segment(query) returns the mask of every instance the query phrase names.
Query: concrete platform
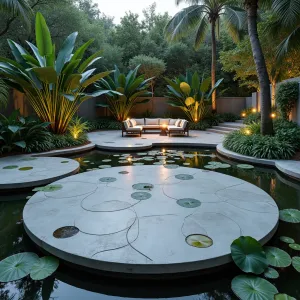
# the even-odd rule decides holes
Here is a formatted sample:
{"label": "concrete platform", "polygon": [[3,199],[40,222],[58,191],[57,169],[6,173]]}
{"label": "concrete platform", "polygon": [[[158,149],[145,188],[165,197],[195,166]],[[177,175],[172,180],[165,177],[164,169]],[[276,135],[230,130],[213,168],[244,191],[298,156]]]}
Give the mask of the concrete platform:
{"label": "concrete platform", "polygon": [[11,156],[0,159],[0,190],[7,190],[27,188],[45,185],[60,179],[77,173],[80,167],[78,162],[71,159],[55,157],[35,157],[28,155],[20,155],[18,156]]}
{"label": "concrete platform", "polygon": [[231,262],[230,247],[232,241],[242,235],[249,235],[264,243],[270,240],[277,228],[279,215],[276,203],[267,193],[255,186],[237,178],[211,171],[179,167],[170,168],[166,166],[128,166],[88,172],[69,177],[54,183],[62,188],[49,192],[38,192],[26,203],[23,214],[24,224],[27,233],[36,244],[51,254],[69,262],[96,270],[139,275],[157,275],[179,273],[208,269]]}

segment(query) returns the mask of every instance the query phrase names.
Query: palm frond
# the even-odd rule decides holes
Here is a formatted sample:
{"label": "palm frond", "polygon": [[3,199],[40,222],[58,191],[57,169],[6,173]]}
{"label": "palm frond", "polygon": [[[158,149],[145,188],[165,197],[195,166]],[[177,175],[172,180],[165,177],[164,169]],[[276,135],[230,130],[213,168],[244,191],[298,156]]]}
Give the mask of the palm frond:
{"label": "palm frond", "polygon": [[5,11],[13,15],[14,16],[20,16],[29,27],[30,25],[30,20],[33,15],[33,12],[28,1],[26,0],[1,0],[0,3],[0,11]]}
{"label": "palm frond", "polygon": [[1,80],[0,81],[0,108],[6,108],[7,104],[8,104],[9,90],[8,86]]}
{"label": "palm frond", "polygon": [[291,33],[281,42],[277,49],[276,55],[279,60],[283,58],[287,52],[291,49],[299,48],[300,46],[300,25],[299,25],[294,29],[293,29]]}
{"label": "palm frond", "polygon": [[206,33],[208,29],[209,25],[209,23],[206,17],[203,17],[201,20],[196,33],[195,44],[195,48],[198,49],[199,49],[206,36]]}
{"label": "palm frond", "polygon": [[272,7],[273,11],[277,14],[280,20],[283,25],[289,27],[293,26],[299,21],[300,17],[300,0],[273,0],[272,3]]}
{"label": "palm frond", "polygon": [[200,5],[193,5],[189,7],[182,10],[173,17],[168,23],[165,28],[164,32],[166,37],[168,41],[175,41],[186,35],[191,31],[189,30],[195,29],[199,24],[201,20],[204,16],[203,12],[204,8],[204,6]]}

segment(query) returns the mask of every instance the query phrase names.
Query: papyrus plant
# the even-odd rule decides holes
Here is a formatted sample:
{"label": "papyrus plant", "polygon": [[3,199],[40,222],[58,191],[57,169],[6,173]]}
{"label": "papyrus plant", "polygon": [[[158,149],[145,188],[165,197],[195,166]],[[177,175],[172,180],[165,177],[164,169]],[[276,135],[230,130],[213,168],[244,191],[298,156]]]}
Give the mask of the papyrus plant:
{"label": "papyrus plant", "polygon": [[29,102],[42,121],[50,123],[51,130],[55,133],[60,134],[64,133],[67,129],[69,123],[83,101],[93,97],[113,91],[100,90],[89,94],[84,92],[86,88],[98,80],[114,71],[108,71],[93,75],[96,69],[91,67],[94,62],[101,58],[99,51],[87,58],[84,58],[85,51],[94,40],[90,40],[80,47],[73,54],[76,38],[78,33],[74,32],[67,37],[56,56],[55,46],[52,42],[51,36],[45,20],[41,13],[37,13],[35,26],[36,38],[36,46],[27,41],[28,46],[33,54],[32,56],[25,48],[11,40],[7,40],[15,60],[0,57],[0,75],[7,84],[25,94]]}

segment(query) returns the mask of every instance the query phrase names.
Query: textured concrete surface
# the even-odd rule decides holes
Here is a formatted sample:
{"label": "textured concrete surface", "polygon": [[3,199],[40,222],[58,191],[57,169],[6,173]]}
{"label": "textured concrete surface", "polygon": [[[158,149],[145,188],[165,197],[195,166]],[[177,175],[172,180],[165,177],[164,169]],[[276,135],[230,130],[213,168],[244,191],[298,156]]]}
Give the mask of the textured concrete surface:
{"label": "textured concrete surface", "polygon": [[229,158],[234,159],[245,162],[263,165],[276,167],[279,170],[289,176],[294,178],[298,180],[300,180],[300,161],[288,160],[275,160],[263,159],[247,156],[242,155],[228,150],[224,148],[222,144],[217,145],[217,152]]}
{"label": "textured concrete surface", "polygon": [[76,173],[79,169],[79,163],[76,161],[71,159],[55,157],[33,157],[29,155],[20,155],[18,156],[11,156],[0,159],[0,190],[16,189],[33,187],[41,185],[45,185],[59,179]]}
{"label": "textured concrete surface", "polygon": [[149,131],[140,137],[136,135],[121,136],[121,131],[96,131],[88,134],[89,140],[96,145],[97,149],[116,150],[138,150],[149,149],[155,146],[163,146],[167,145],[172,146],[198,146],[215,147],[223,141],[224,135],[222,134],[212,133],[204,131],[190,131],[190,135],[189,137],[181,135],[164,136],[160,136],[157,131],[153,133]]}
{"label": "textured concrete surface", "polygon": [[[170,169],[165,166],[128,166],[87,172],[60,180],[54,183],[61,185],[61,189],[50,192],[37,192],[26,204],[23,215],[25,229],[34,242],[52,254],[64,260],[90,268],[114,272],[137,274],[170,274],[211,268],[231,261],[230,248],[232,241],[242,235],[250,235],[263,243],[267,242],[275,232],[278,222],[278,209],[276,203],[267,193],[255,186],[237,178],[210,171],[180,167]],[[72,236],[65,238],[54,237],[58,229],[72,225]]]}

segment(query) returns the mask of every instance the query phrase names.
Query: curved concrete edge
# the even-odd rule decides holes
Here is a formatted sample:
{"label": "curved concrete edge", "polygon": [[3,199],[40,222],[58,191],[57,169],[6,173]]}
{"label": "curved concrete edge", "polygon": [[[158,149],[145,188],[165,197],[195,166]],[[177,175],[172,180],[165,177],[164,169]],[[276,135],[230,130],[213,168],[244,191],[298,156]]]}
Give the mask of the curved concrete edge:
{"label": "curved concrete edge", "polygon": [[96,145],[93,143],[89,143],[89,144],[77,147],[70,148],[64,149],[59,149],[46,152],[37,153],[29,154],[29,155],[34,157],[49,156],[53,156],[66,155],[75,154],[87,151],[94,149]]}
{"label": "curved concrete edge", "polygon": [[154,148],[153,147],[152,143],[151,145],[138,146],[139,147],[134,146],[130,147],[126,146],[117,146],[113,147],[104,145],[100,145],[96,144],[95,147],[95,148],[100,150],[115,151],[135,151],[148,150],[152,148]]}
{"label": "curved concrete edge", "polygon": [[293,178],[297,180],[300,180],[300,161],[288,160],[272,160],[255,158],[255,157],[246,156],[227,150],[222,144],[218,144],[216,149],[218,153],[226,157],[240,161],[245,162],[261,165],[273,167],[275,167],[280,171],[288,176]]}

